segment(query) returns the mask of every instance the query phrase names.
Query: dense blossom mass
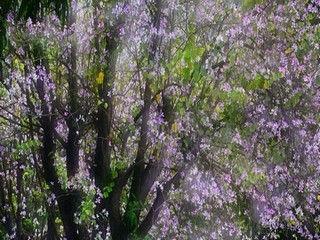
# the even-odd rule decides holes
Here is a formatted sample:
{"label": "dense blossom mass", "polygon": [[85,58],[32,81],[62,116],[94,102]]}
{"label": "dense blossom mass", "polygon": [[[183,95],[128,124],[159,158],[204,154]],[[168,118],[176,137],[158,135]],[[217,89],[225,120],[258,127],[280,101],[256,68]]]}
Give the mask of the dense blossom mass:
{"label": "dense blossom mass", "polygon": [[80,0],[48,1],[36,0],[32,8],[27,0],[0,2],[0,168],[0,234],[2,239],[221,239],[320,239],[320,17],[320,0],[293,1],[147,0],[118,1]]}

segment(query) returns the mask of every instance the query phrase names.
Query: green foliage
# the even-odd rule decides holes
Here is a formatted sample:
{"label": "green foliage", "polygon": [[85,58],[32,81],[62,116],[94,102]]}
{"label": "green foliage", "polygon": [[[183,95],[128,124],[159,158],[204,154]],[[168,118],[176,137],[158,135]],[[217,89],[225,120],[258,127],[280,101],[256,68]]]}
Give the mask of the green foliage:
{"label": "green foliage", "polygon": [[261,74],[257,74],[250,82],[248,86],[248,89],[255,91],[260,90],[258,89],[263,89],[263,84],[264,86],[265,79]]}
{"label": "green foliage", "polygon": [[138,201],[134,200],[134,201],[129,202],[128,206],[129,212],[128,210],[126,217],[125,215],[126,220],[126,224],[129,229],[134,229],[138,226],[138,222],[139,220],[137,215],[136,214],[137,210],[140,210],[142,206]]}
{"label": "green foliage", "polygon": [[24,218],[26,219],[23,219],[22,224],[24,230],[29,233],[32,233],[34,229],[34,225],[32,219],[28,218]]}
{"label": "green foliage", "polygon": [[248,101],[248,97],[243,93],[237,90],[233,90],[230,92],[222,92],[218,93],[219,98],[223,103],[224,101],[224,108],[223,112],[220,113],[220,118],[224,120],[224,121],[232,126],[241,126],[244,120],[245,120],[245,116],[243,114],[243,108],[247,102]]}
{"label": "green foliage", "polygon": [[22,1],[14,0],[5,0],[0,2],[0,58],[2,58],[3,52],[7,46],[6,26],[5,21],[6,17],[9,12],[18,13],[14,17],[19,20],[22,19],[26,19],[30,18],[34,21],[39,17],[39,13],[43,14],[50,11],[54,10],[57,16],[61,19],[63,26],[67,20],[69,12],[69,0],[20,0]]}
{"label": "green foliage", "polygon": [[104,198],[108,198],[113,189],[114,185],[114,182],[111,182],[109,185],[105,186],[103,190],[103,194]]}
{"label": "green foliage", "polygon": [[190,32],[190,36],[183,49],[179,49],[175,55],[172,59],[165,67],[169,70],[166,72],[170,72],[174,71],[174,75],[181,76],[182,78],[182,82],[184,85],[194,81],[198,81],[200,79],[201,75],[206,73],[202,70],[202,66],[198,65],[200,60],[205,51],[205,48],[197,45],[195,37],[193,32]]}
{"label": "green foliage", "polygon": [[32,151],[37,150],[40,146],[40,141],[38,140],[27,140],[17,145],[15,150],[12,154],[13,158],[18,159],[20,155],[21,156],[25,154],[30,153]]}
{"label": "green foliage", "polygon": [[84,200],[81,205],[81,209],[80,220],[84,223],[89,226],[92,224],[92,216],[94,215],[95,207],[94,198],[95,200],[95,195],[94,191],[92,191],[87,194]]}
{"label": "green foliage", "polygon": [[301,99],[302,95],[302,91],[299,91],[299,92],[293,95],[286,103],[286,107],[289,108],[294,107],[298,104]]}
{"label": "green foliage", "polygon": [[3,84],[1,82],[0,85],[0,97],[3,97],[7,95],[7,91]]}
{"label": "green foliage", "polygon": [[251,235],[255,227],[256,223],[254,222],[253,217],[253,216],[249,214],[252,212],[247,210],[250,209],[250,202],[248,198],[240,193],[238,194],[237,195],[237,199],[236,204],[233,205],[233,209],[236,214],[237,214],[236,221],[237,226],[244,232],[245,232],[249,235]]}
{"label": "green foliage", "polygon": [[313,25],[318,25],[320,23],[320,19],[319,14],[315,13],[309,13],[308,17],[307,15],[307,20]]}
{"label": "green foliage", "polygon": [[256,4],[261,4],[265,1],[263,0],[243,0],[242,6],[244,10],[249,10],[253,8]]}

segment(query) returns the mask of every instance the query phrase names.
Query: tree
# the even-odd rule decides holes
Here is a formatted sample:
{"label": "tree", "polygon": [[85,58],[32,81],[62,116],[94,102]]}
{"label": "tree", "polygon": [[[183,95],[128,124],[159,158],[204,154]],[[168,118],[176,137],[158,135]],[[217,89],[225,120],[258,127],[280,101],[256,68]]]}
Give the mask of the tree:
{"label": "tree", "polygon": [[[249,4],[245,12],[236,5],[222,1],[81,1],[63,2],[37,2],[38,9],[33,9],[23,1],[18,12],[9,4],[2,16],[5,22],[8,43],[2,53],[0,127],[2,134],[0,153],[2,160],[0,180],[0,217],[2,221],[1,233],[9,238],[86,239],[122,239],[161,236],[165,238],[205,237],[226,239],[243,238],[313,238],[319,233],[317,191],[319,171],[317,164],[317,89],[317,49],[319,30],[312,20],[314,16],[312,9],[299,2]],[[52,5],[56,12],[46,12]],[[27,17],[18,21],[19,14]],[[310,186],[301,194],[303,186]],[[288,30],[291,23],[296,24]]]}

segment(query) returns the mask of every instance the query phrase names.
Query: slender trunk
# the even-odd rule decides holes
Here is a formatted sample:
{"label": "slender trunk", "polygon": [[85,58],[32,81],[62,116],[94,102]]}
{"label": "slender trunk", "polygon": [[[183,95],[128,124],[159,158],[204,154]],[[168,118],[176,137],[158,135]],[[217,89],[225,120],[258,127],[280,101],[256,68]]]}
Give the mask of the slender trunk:
{"label": "slender trunk", "polygon": [[[70,112],[68,116],[67,123],[69,131],[68,134],[67,147],[66,151],[67,157],[66,161],[67,163],[67,174],[68,178],[74,177],[78,170],[79,166],[79,152],[80,146],[79,148],[80,132],[80,121],[79,117],[80,107],[78,93],[78,87],[77,78],[73,72],[77,69],[77,58],[76,60],[77,49],[75,41],[71,40],[71,50],[69,58],[69,62],[72,72],[69,71],[68,81],[69,99]],[[75,13],[71,7],[70,13],[70,17],[68,25],[69,29],[76,21],[76,17]]]}
{"label": "slender trunk", "polygon": [[[128,235],[134,232],[138,225],[140,214],[149,191],[161,170],[161,164],[155,164],[155,167],[145,169],[145,154],[147,150],[148,132],[148,126],[152,96],[152,92],[150,86],[153,80],[148,78],[146,81],[144,93],[144,105],[140,134],[140,138],[137,155],[135,160],[135,164],[129,198],[124,218],[125,218],[126,231]],[[162,5],[162,0],[154,0],[154,6],[150,6],[150,11],[152,20],[152,24],[155,29],[159,30],[160,24]],[[159,46],[160,40],[158,34],[153,34],[150,40],[150,50],[148,58],[149,65],[154,65],[156,62],[155,58]]]}
{"label": "slender trunk", "polygon": [[[112,27],[105,39],[106,43],[106,52],[108,52],[106,59],[106,67],[103,71],[104,75],[103,83],[98,85],[98,90],[99,98],[103,101],[98,107],[98,118],[96,123],[97,131],[97,136],[93,170],[96,185],[100,190],[103,195],[106,186],[111,183],[111,153],[112,149],[111,144],[111,134],[113,115],[113,110],[112,91],[115,74],[117,58],[117,54],[119,31],[119,27],[117,24]],[[106,238],[107,219],[100,214],[104,211],[112,209],[109,205],[109,201],[104,196],[97,205],[94,213],[99,216],[97,220],[100,232],[102,232],[102,237]],[[110,221],[111,227],[115,221],[118,227],[118,220],[113,219],[112,212],[111,210]],[[116,233],[121,235],[121,232]],[[100,196],[96,197],[100,199]]]}
{"label": "slender trunk", "polygon": [[[68,240],[79,239],[85,239],[81,228],[74,222],[74,214],[77,210],[77,205],[78,193],[71,189],[63,190],[57,174],[54,162],[55,162],[56,143],[55,142],[55,118],[53,112],[56,109],[52,108],[50,111],[45,99],[44,80],[39,78],[36,81],[36,88],[39,98],[41,101],[41,107],[42,115],[39,120],[43,130],[42,141],[42,164],[44,172],[44,176],[45,180],[49,186],[51,191],[55,196],[57,200],[60,213],[66,236]],[[48,65],[46,62],[41,46],[37,45],[34,49],[35,66],[40,67],[45,66],[47,71],[49,71]]]}
{"label": "slender trunk", "polygon": [[142,179],[145,168],[145,153],[147,149],[148,129],[149,114],[150,110],[151,102],[151,94],[150,83],[151,82],[147,81],[145,86],[144,99],[144,112],[142,116],[142,121],[140,133],[140,138],[137,155],[135,161],[136,166],[135,167],[133,174],[131,189],[126,211],[125,216],[126,231],[128,234],[134,231],[137,226],[139,219],[141,208],[140,204],[143,204],[140,196],[141,194],[143,183],[143,179]]}
{"label": "slender trunk", "polygon": [[55,220],[54,207],[49,207],[51,206],[47,207],[48,214],[47,225],[48,228],[47,233],[47,240],[54,240],[58,239],[58,236],[55,224]]}

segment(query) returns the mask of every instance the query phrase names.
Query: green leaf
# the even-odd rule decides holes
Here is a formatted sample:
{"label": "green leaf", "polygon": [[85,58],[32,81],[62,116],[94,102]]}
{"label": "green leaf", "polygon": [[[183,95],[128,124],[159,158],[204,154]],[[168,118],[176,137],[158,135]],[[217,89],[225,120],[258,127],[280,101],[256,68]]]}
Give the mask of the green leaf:
{"label": "green leaf", "polygon": [[152,79],[152,75],[148,72],[146,71],[142,73],[143,77],[146,79]]}
{"label": "green leaf", "polygon": [[104,108],[107,109],[108,107],[108,103],[106,102],[104,102]]}
{"label": "green leaf", "polygon": [[114,171],[111,172],[112,178],[113,179],[117,178],[118,176],[118,172],[114,170]]}
{"label": "green leaf", "polygon": [[320,75],[317,76],[315,81],[317,85],[320,85]]}
{"label": "green leaf", "polygon": [[190,80],[190,71],[189,67],[187,67],[182,70],[183,78],[187,80]]}
{"label": "green leaf", "polygon": [[264,77],[260,74],[256,74],[256,76],[250,81],[249,86],[249,90],[251,90],[255,91],[263,88],[264,84]]}
{"label": "green leaf", "polygon": [[275,24],[273,22],[269,22],[268,25],[270,31],[273,32],[275,31]]}
{"label": "green leaf", "polygon": [[113,189],[114,185],[113,181],[112,183],[108,184],[110,185],[105,186],[103,190],[103,194],[104,198],[108,198]]}
{"label": "green leaf", "polygon": [[289,107],[295,107],[299,102],[302,95],[302,91],[300,91],[297,93],[287,101],[286,106]]}

